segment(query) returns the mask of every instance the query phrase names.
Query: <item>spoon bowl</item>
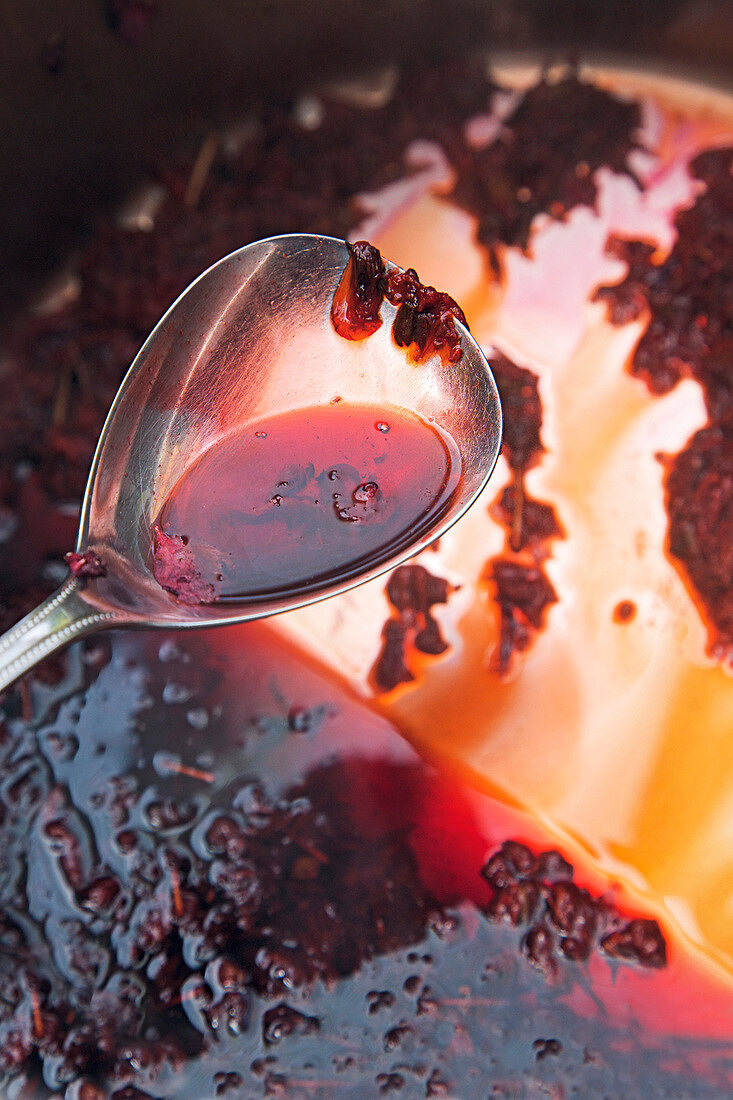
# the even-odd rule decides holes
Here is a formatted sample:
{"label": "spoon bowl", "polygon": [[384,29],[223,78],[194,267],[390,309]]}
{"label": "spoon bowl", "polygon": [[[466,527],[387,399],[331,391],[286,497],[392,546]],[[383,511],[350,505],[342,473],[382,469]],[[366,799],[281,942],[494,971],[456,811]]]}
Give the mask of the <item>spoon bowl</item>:
{"label": "spoon bowl", "polygon": [[[111,407],[94,457],[83,503],[76,549],[93,551],[105,564],[106,575],[81,581],[71,576],[57,593],[0,639],[0,689],[68,641],[95,630],[112,626],[201,627],[265,617],[338,593],[395,567],[444,533],[476,499],[493,470],[501,445],[501,410],[496,386],[482,351],[460,323],[462,355],[457,364],[447,366],[436,352],[418,363],[391,336],[396,308],[384,301],[381,327],[364,341],[345,340],[334,331],[330,316],[333,297],[350,256],[343,241],[315,235],[288,235],[251,243],[217,262],[188,287],[157,324],[133,362]],[[347,404],[391,406],[408,410],[449,433],[462,456],[461,481],[434,526],[419,529],[408,543],[355,576],[334,579],[317,590],[296,589],[269,599],[194,605],[183,603],[159,586],[152,573],[151,527],[162,505],[184,472],[213,444],[257,420],[332,402],[335,397]]]}

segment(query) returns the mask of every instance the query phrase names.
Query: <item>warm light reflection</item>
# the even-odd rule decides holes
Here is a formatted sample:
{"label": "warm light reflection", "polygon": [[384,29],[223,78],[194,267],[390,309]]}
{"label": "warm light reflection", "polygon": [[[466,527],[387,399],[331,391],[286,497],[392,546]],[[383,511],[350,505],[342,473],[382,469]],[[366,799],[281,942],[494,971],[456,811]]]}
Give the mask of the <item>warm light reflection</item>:
{"label": "warm light reflection", "polygon": [[[683,165],[695,148],[733,134],[733,103],[722,95],[643,77],[639,89],[661,88],[670,106],[646,105],[648,136],[657,142],[664,156],[644,163],[649,189],[640,195],[629,182],[603,174],[598,214],[584,210],[537,233],[531,259],[513,253],[507,257],[508,284],[503,291],[488,280],[483,254],[473,242],[472,220],[435,194],[412,192],[396,211],[388,194],[380,223],[377,197],[372,197],[371,233],[384,255],[454,296],[464,308],[473,332],[485,346],[496,345],[539,375],[547,455],[526,482],[533,495],[554,505],[568,537],[555,543],[546,569],[560,597],[542,633],[510,682],[501,682],[487,668],[497,636],[497,616],[480,581],[484,562],[503,547],[503,531],[488,517],[488,507],[509,477],[501,461],[483,500],[422,560],[427,567],[462,586],[438,614],[452,649],[446,657],[421,659],[422,676],[378,702],[426,754],[458,762],[478,783],[527,808],[557,835],[581,844],[604,874],[623,880],[686,941],[733,975],[733,679],[705,656],[706,633],[684,584],[664,552],[666,526],[658,451],[677,452],[706,418],[697,384],[687,382],[659,400],[624,371],[642,324],[614,330],[588,299],[597,284],[621,277],[622,267],[602,254],[609,231],[656,237],[662,247],[671,245],[671,214],[695,194]],[[364,690],[387,609],[380,581],[342,599],[298,614],[283,623]],[[635,615],[619,623],[613,611],[622,600],[634,603]],[[633,77],[601,79],[633,90]],[[683,116],[679,104],[693,104]]]}

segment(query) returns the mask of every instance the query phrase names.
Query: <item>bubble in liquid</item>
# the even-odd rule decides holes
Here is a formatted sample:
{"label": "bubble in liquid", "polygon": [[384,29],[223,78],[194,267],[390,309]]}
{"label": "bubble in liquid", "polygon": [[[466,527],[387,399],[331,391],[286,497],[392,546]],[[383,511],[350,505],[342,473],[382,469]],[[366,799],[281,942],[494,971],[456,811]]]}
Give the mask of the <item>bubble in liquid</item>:
{"label": "bubble in liquid", "polygon": [[375,423],[376,430],[382,433],[387,433],[390,429],[390,425],[386,422],[380,420]]}
{"label": "bubble in liquid", "polygon": [[173,661],[181,657],[181,652],[175,642],[171,639],[166,639],[161,645],[158,652],[158,657],[161,662],[166,662]]}
{"label": "bubble in liquid", "polygon": [[178,770],[181,764],[181,760],[180,756],[174,753],[162,750],[160,750],[154,754],[152,762],[155,770],[160,777],[168,777],[174,771]]}
{"label": "bubble in liquid", "polygon": [[368,503],[376,497],[379,491],[379,487],[376,482],[368,482],[360,485],[353,491],[352,496],[355,503]]}
{"label": "bubble in liquid", "polygon": [[170,680],[164,686],[162,694],[163,702],[167,704],[177,704],[187,702],[190,698],[192,693],[188,688],[183,685]]}
{"label": "bubble in liquid", "polygon": [[254,433],[256,438],[262,439],[266,439],[267,437],[267,432],[261,431],[257,431]]}
{"label": "bubble in liquid", "polygon": [[334,502],[334,508],[337,518],[344,522],[355,523],[367,521],[378,514],[380,501],[382,496],[379,486],[376,482],[367,482],[361,484],[354,489],[351,495],[353,504],[346,507],[339,507],[340,494],[333,494]]}

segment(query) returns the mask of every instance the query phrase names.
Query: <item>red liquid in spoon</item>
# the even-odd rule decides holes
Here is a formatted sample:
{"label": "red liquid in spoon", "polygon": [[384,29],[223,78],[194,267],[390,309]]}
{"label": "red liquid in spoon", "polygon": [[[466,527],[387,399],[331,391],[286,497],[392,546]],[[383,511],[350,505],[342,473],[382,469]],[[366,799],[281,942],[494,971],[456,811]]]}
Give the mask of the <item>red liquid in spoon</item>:
{"label": "red liquid in spoon", "polygon": [[209,603],[219,599],[271,598],[291,592],[316,590],[383,562],[437,520],[447,507],[461,476],[461,459],[453,439],[413,414],[391,407],[336,406],[300,410],[257,422],[209,447],[184,473],[161,508],[155,526],[154,573],[160,584],[186,603]]}

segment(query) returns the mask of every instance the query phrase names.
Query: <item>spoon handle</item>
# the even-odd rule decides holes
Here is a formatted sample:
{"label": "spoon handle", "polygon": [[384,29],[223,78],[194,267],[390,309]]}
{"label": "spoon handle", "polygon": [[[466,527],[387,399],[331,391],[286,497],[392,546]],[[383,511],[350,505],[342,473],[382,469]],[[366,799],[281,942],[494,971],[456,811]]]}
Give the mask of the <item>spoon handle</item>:
{"label": "spoon handle", "polygon": [[31,669],[44,658],[60,649],[73,640],[112,624],[116,617],[113,612],[96,610],[85,601],[79,592],[80,584],[74,577],[70,577],[59,589],[0,638],[0,691],[5,690],[20,676]]}

